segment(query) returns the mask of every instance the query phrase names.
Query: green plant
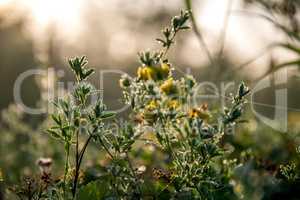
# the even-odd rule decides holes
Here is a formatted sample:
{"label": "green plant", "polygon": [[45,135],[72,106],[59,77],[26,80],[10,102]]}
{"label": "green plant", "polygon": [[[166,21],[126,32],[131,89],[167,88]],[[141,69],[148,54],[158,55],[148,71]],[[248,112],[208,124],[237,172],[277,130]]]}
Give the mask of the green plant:
{"label": "green plant", "polygon": [[[192,75],[184,75],[177,80],[172,74],[173,69],[167,58],[168,50],[175,41],[175,37],[179,31],[188,29],[187,23],[190,12],[185,11],[173,18],[170,26],[163,30],[163,38],[158,40],[162,45],[162,49],[154,52],[143,52],[139,54],[141,65],[137,70],[136,77],[132,78],[124,74],[119,81],[123,91],[125,103],[131,106],[131,117],[125,121],[115,119],[115,114],[107,110],[100,97],[94,103],[93,100],[98,92],[87,80],[93,73],[92,69],[87,68],[87,61],[85,57],[70,59],[69,64],[75,75],[76,81],[73,91],[55,102],[56,112],[51,115],[53,125],[46,131],[53,137],[63,143],[65,154],[65,165],[63,177],[55,181],[51,173],[42,169],[41,175],[36,178],[25,179],[25,185],[17,187],[14,191],[22,198],[33,199],[141,199],[149,198],[156,199],[235,199],[233,187],[230,183],[237,160],[229,157],[229,151],[222,145],[222,140],[239,121],[242,114],[246,96],[250,90],[243,82],[239,87],[236,94],[229,97],[231,103],[228,107],[212,112],[206,103],[195,101],[199,84]],[[108,158],[99,175],[87,178],[88,170],[82,170],[82,164],[87,148],[92,141],[103,150]],[[155,146],[157,153],[162,154],[167,157],[166,161],[162,161],[148,166],[139,166],[130,158],[137,153],[136,146],[144,139]],[[152,169],[152,174],[146,174],[148,168]],[[110,121],[104,121],[108,118],[114,118]],[[141,159],[136,156],[136,160]]]}
{"label": "green plant", "polygon": [[[229,182],[231,174],[232,165],[227,166],[223,163],[233,163],[226,160],[226,149],[222,148],[221,143],[224,134],[227,134],[228,128],[235,125],[240,117],[245,103],[245,96],[250,92],[244,83],[241,84],[236,95],[231,98],[232,104],[229,108],[224,108],[224,113],[213,116],[210,113],[206,104],[199,105],[198,102],[193,102],[198,86],[194,78],[190,75],[186,75],[177,81],[171,74],[172,66],[163,56],[167,54],[158,52],[166,52],[173,42],[168,42],[169,38],[165,40],[159,39],[165,49],[154,53],[146,52],[140,54],[142,66],[137,69],[137,77],[132,79],[124,75],[120,82],[124,90],[125,102],[131,106],[134,117],[140,119],[138,127],[143,131],[145,127],[150,127],[151,131],[155,136],[157,145],[170,156],[170,162],[167,172],[158,172],[158,178],[167,179],[167,185],[161,192],[168,192],[170,198],[183,198],[182,195],[187,195],[191,198],[210,199],[214,199],[218,198],[217,193],[221,194],[219,198],[227,198],[232,199],[234,195]],[[175,19],[184,23],[178,23],[186,29],[185,23],[189,14],[186,13]],[[170,28],[170,30],[181,30],[181,28]],[[164,36],[172,35],[175,36],[175,33],[166,35],[164,30]],[[163,73],[163,69],[168,69]]]}
{"label": "green plant", "polygon": [[[92,139],[98,142],[99,135],[103,134],[104,131],[103,126],[103,120],[112,117],[115,113],[107,112],[106,108],[101,99],[99,99],[91,104],[88,103],[88,99],[96,92],[92,85],[84,81],[93,73],[93,69],[87,69],[86,66],[87,62],[85,57],[70,59],[69,64],[76,76],[77,81],[74,87],[72,94],[68,95],[66,99],[59,99],[55,104],[58,112],[52,115],[52,118],[55,124],[54,126],[47,130],[52,136],[60,140],[64,143],[66,161],[65,159],[65,169],[63,181],[62,183],[64,196],[68,195],[70,185],[73,198],[75,198],[77,190],[80,172],[80,169],[87,147]],[[70,152],[73,145],[75,148],[75,167],[74,172],[70,171],[69,161],[70,163]],[[84,133],[89,136],[80,148],[79,140],[80,134]],[[73,182],[70,184],[67,180],[68,173],[74,173]]]}

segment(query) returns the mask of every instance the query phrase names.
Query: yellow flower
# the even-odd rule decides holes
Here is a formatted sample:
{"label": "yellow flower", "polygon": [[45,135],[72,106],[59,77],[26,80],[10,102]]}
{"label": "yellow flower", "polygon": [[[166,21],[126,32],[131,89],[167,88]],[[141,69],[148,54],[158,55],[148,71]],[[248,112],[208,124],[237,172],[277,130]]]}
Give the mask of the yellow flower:
{"label": "yellow flower", "polygon": [[157,72],[158,72],[156,68],[152,66],[147,66],[143,67],[139,67],[137,71],[138,78],[139,78],[143,80],[156,80],[157,78]]}
{"label": "yellow flower", "polygon": [[189,110],[188,115],[190,118],[194,118],[198,117],[198,113],[196,108],[193,108]]}
{"label": "yellow flower", "polygon": [[149,66],[145,68],[146,70],[148,80],[157,80],[157,69],[155,67]]}
{"label": "yellow flower", "polygon": [[158,106],[158,105],[157,101],[153,100],[146,106],[146,109],[151,111],[155,110]]}
{"label": "yellow flower", "polygon": [[173,92],[174,92],[175,88],[174,82],[173,78],[170,78],[164,82],[160,87],[161,91],[167,94],[169,94]]}
{"label": "yellow flower", "polygon": [[199,118],[204,120],[208,120],[211,116],[209,111],[208,110],[207,104],[204,104],[199,107],[201,108],[192,108],[189,112],[188,114],[190,118]]}
{"label": "yellow flower", "polygon": [[158,102],[155,100],[151,100],[153,101],[150,101],[148,105],[145,108],[145,109],[142,114],[143,119],[147,122],[151,124],[156,120],[157,115],[155,111],[158,107]]}
{"label": "yellow flower", "polygon": [[137,71],[137,75],[139,79],[146,80],[147,80],[147,73],[145,69],[147,69],[143,67],[139,67]]}
{"label": "yellow flower", "polygon": [[171,69],[170,64],[166,63],[162,63],[159,69],[160,75],[162,79],[164,79],[168,77],[170,73],[170,67]]}
{"label": "yellow flower", "polygon": [[172,100],[168,102],[168,108],[173,109],[177,109],[180,105],[178,101],[176,100]]}

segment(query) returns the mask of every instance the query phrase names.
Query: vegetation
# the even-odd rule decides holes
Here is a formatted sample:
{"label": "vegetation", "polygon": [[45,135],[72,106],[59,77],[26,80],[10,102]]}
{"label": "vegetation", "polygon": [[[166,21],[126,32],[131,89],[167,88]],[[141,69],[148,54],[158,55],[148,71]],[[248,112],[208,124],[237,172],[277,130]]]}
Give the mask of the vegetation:
{"label": "vegetation", "polygon": [[[10,154],[16,162],[4,164],[6,160],[1,161],[0,178],[0,190],[4,181],[10,186],[0,191],[0,200],[3,192],[8,198],[33,200],[52,199],[188,199],[299,199],[299,170],[300,164],[297,134],[288,133],[284,135],[262,126],[254,133],[247,126],[251,123],[245,110],[247,98],[251,91],[244,82],[240,83],[234,94],[226,94],[227,105],[223,107],[212,105],[197,98],[200,83],[191,75],[182,73],[168,58],[168,53],[178,34],[190,28],[188,24],[189,20],[195,30],[195,20],[191,11],[183,11],[172,19],[170,25],[162,30],[162,37],[156,40],[162,45],[160,50],[142,52],[138,54],[140,65],[136,70],[134,78],[125,73],[120,79],[119,83],[123,96],[123,103],[129,107],[128,116],[125,120],[107,108],[100,92],[89,81],[95,70],[89,67],[86,56],[69,59],[68,64],[74,75],[75,84],[72,90],[54,102],[55,110],[49,117],[45,116],[32,127],[23,122],[24,114],[12,106],[2,114],[6,125],[3,129],[24,140],[17,153]],[[273,14],[280,13],[287,17],[289,26],[274,21],[267,16],[261,16],[272,23],[291,39],[287,42],[275,44],[274,47],[283,47],[297,54],[296,60],[280,63],[272,62],[267,74],[271,74],[284,67],[298,65],[300,52],[298,46],[300,40],[296,12],[299,5],[293,1],[285,1],[281,4],[262,0],[245,2],[260,5]],[[39,158],[39,149],[50,148],[51,158]],[[33,173],[23,174],[22,181],[17,180],[30,164],[35,163]],[[15,146],[21,142],[7,137],[5,143]],[[5,173],[12,170],[16,172],[14,177],[8,177]],[[88,158],[93,153],[98,160],[91,162]],[[213,64],[216,58],[208,53],[209,58]],[[276,147],[263,144],[268,142],[278,145]],[[187,7],[191,9],[191,1],[186,1]],[[27,159],[21,159],[26,154],[32,155]],[[26,132],[33,132],[29,139]],[[202,42],[201,34],[196,34]],[[263,136],[255,137],[264,132]],[[22,150],[26,151],[23,155]]]}

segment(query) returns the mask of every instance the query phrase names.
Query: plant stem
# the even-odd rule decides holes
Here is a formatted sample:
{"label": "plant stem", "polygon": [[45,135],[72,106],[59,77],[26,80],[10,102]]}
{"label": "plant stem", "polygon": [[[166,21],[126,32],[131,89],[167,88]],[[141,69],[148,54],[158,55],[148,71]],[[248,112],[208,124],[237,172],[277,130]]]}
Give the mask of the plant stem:
{"label": "plant stem", "polygon": [[229,22],[229,20],[231,13],[231,9],[233,4],[233,0],[229,0],[226,11],[224,22],[224,24],[220,34],[220,40],[219,40],[221,45],[219,50],[218,57],[221,58],[222,58],[223,53],[224,51],[226,39],[228,26]]}
{"label": "plant stem", "polygon": [[107,147],[106,146],[103,141],[101,137],[99,137],[99,141],[101,145],[107,153],[111,158],[112,159],[114,159],[114,157]]}
{"label": "plant stem", "polygon": [[68,173],[69,167],[69,158],[70,146],[68,143],[66,144],[67,146],[65,154],[66,154],[65,169],[63,183],[63,189],[64,197],[66,197],[66,178]]}
{"label": "plant stem", "polygon": [[[78,159],[77,157],[76,162],[75,174],[72,190],[73,199],[75,199],[77,187],[78,184],[79,172],[83,157],[88,145],[92,138],[92,135],[90,135],[88,139],[86,141],[80,152],[79,154],[78,152]],[[79,149],[78,150],[79,152]]]}
{"label": "plant stem", "polygon": [[175,31],[170,40],[171,41],[170,44],[165,47],[160,57],[161,59],[165,57],[167,54],[171,46],[171,44],[173,44],[175,38],[178,31],[179,30],[175,30]]}
{"label": "plant stem", "polygon": [[[199,30],[194,16],[192,12],[190,12],[190,19],[192,24],[193,30],[200,44],[204,50],[209,60],[212,65],[214,64],[214,61],[212,56],[209,50],[207,45],[204,40],[202,34]],[[187,9],[191,11],[192,9],[192,5],[191,0],[185,0],[185,2]]]}

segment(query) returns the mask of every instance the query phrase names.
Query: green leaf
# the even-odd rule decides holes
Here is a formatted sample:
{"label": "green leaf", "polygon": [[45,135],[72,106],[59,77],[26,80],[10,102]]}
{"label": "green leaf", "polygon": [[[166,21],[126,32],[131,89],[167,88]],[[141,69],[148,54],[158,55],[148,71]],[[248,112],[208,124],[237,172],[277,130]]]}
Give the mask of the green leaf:
{"label": "green leaf", "polygon": [[62,137],[57,131],[52,129],[48,129],[46,132],[52,136],[53,138],[58,139],[62,139]]}
{"label": "green leaf", "polygon": [[101,115],[101,118],[104,119],[110,118],[116,115],[116,113],[111,111],[103,111]]}
{"label": "green leaf", "polygon": [[61,119],[59,115],[53,115],[55,114],[51,115],[52,119],[56,122],[56,124],[60,126],[61,124]]}
{"label": "green leaf", "polygon": [[88,69],[86,73],[85,73],[83,78],[85,79],[91,75],[93,72],[94,74],[94,69],[89,69],[89,71]]}

